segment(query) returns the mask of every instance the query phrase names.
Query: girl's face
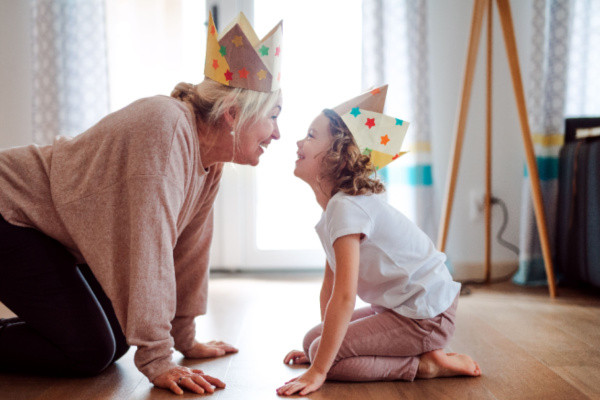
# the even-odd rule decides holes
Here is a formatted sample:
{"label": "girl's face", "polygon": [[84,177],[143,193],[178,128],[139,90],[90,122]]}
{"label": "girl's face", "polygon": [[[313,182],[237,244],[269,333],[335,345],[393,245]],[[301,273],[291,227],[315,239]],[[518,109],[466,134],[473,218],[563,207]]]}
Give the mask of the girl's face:
{"label": "girl's face", "polygon": [[273,139],[276,140],[280,138],[280,136],[277,119],[281,111],[281,96],[275,105],[266,116],[260,118],[251,125],[246,128],[241,134],[237,132],[234,134],[239,136],[233,161],[236,163],[255,166],[259,163],[259,158]]}
{"label": "girl's face", "polygon": [[321,162],[324,155],[330,147],[332,142],[332,138],[329,132],[329,120],[322,112],[311,124],[305,138],[297,142],[298,149],[297,153],[298,157],[294,172],[295,175],[312,186],[318,183],[318,177],[321,171]]}

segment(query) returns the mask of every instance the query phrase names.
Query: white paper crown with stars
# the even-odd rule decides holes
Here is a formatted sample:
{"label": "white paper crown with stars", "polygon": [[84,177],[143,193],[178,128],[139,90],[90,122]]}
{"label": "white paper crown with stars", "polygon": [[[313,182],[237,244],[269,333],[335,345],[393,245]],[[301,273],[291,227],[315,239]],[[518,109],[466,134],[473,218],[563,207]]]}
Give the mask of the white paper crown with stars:
{"label": "white paper crown with stars", "polygon": [[213,80],[229,86],[263,92],[271,92],[280,89],[280,80],[282,25],[282,20],[260,41],[253,28],[242,12],[237,17],[219,34],[213,21],[212,14],[209,14],[205,67],[205,76]]}
{"label": "white paper crown with stars", "polygon": [[382,114],[388,86],[384,85],[362,94],[337,106],[333,110],[342,118],[363,154],[370,156],[371,161],[377,170],[382,168],[405,153],[400,151],[409,125],[407,121]]}

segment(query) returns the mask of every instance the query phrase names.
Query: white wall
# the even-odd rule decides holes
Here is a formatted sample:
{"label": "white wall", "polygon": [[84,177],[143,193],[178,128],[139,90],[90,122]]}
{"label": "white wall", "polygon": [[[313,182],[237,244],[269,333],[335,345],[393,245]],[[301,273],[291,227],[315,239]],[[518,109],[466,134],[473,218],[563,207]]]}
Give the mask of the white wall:
{"label": "white wall", "polygon": [[[433,132],[434,180],[438,209],[441,210],[450,158],[464,72],[473,6],[473,0],[435,0],[429,2],[429,15],[432,124]],[[484,23],[470,105],[448,237],[446,252],[454,266],[458,278],[482,278],[484,255],[484,222],[482,217],[475,221],[469,219],[469,193],[473,190],[483,191],[485,187],[485,79],[486,23]],[[521,134],[497,7],[494,7],[493,52],[493,145],[492,193],[506,202],[509,212],[509,223],[504,238],[518,246],[521,186],[523,173],[524,155]],[[525,80],[528,74],[529,26],[531,19],[531,1],[510,0],[522,74]],[[495,235],[502,222],[502,210],[494,205],[492,229],[492,276],[499,276],[518,263],[516,255],[496,243]]]}
{"label": "white wall", "polygon": [[29,28],[30,14],[28,1],[4,0],[0,2],[0,148],[12,147],[30,143],[32,139],[31,134],[31,55]]}

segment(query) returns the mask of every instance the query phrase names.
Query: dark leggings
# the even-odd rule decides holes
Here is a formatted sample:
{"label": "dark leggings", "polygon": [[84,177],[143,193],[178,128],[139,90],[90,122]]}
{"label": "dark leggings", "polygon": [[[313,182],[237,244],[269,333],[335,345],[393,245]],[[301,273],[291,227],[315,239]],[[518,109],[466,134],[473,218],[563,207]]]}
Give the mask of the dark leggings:
{"label": "dark leggings", "polygon": [[128,346],[109,300],[87,265],[77,265],[74,257],[58,242],[35,229],[19,227],[8,223],[0,215],[0,300],[19,317],[0,322],[0,371],[71,376],[88,376],[98,374],[128,351]]}

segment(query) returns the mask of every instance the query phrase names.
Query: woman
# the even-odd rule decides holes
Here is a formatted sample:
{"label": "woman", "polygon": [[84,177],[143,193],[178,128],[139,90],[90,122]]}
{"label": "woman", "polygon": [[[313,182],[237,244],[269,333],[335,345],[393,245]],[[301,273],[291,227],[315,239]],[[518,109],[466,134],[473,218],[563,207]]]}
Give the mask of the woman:
{"label": "woman", "polygon": [[0,151],[0,300],[19,317],[0,322],[0,370],[68,375],[96,375],[124,354],[130,345],[137,346],[135,365],[157,386],[181,394],[184,388],[197,393],[214,392],[214,387],[225,387],[221,380],[171,362],[172,347],[190,358],[214,357],[238,351],[224,342],[198,343],[195,339],[194,317],[205,313],[209,250],[213,229],[212,212],[224,162],[255,165],[271,141],[280,138],[277,121],[281,108],[281,91],[262,92],[226,86],[207,78],[200,85],[178,84],[170,97],[160,96],[143,99],[107,116],[86,132],[74,138],[57,138],[51,146],[29,146]]}

